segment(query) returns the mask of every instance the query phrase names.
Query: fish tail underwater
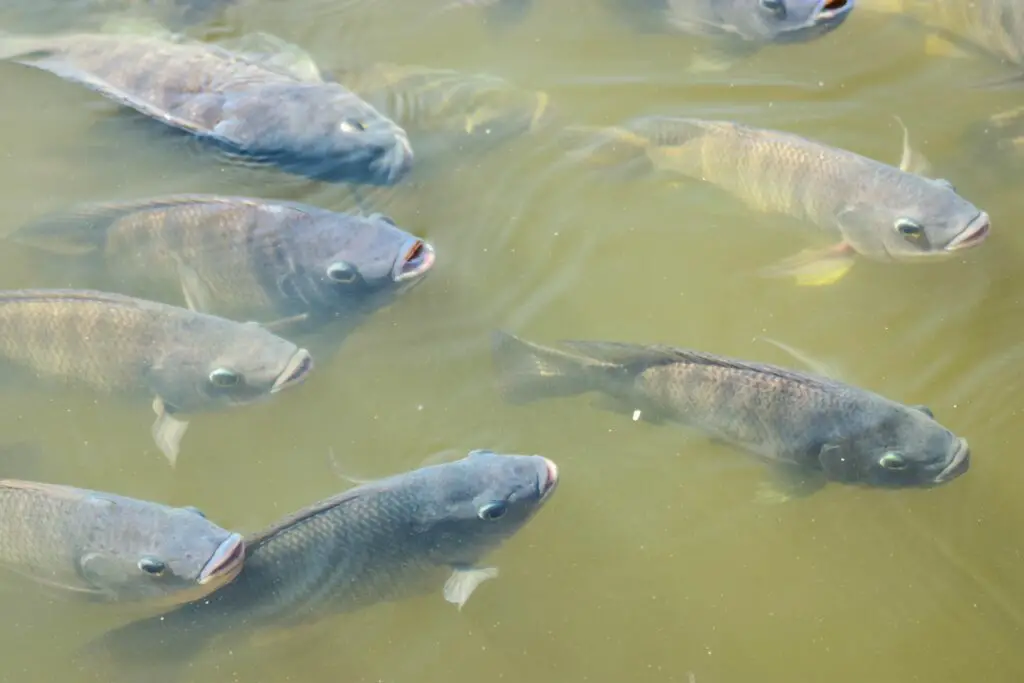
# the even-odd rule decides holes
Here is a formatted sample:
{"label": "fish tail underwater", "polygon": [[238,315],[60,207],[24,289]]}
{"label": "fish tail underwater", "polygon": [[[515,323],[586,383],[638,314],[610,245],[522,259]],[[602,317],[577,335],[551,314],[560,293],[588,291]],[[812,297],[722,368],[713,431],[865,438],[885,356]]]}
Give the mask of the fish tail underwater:
{"label": "fish tail underwater", "polygon": [[504,399],[512,403],[527,403],[546,398],[571,396],[601,389],[603,373],[609,366],[598,364],[587,358],[526,341],[507,332],[498,330],[492,333],[492,357],[498,379],[498,388]]}

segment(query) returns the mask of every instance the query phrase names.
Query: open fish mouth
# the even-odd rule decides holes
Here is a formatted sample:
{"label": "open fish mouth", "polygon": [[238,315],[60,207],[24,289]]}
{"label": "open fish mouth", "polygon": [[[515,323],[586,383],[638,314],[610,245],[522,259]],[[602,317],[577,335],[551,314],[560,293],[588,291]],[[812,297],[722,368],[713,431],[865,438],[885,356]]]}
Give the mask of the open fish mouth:
{"label": "open fish mouth", "polygon": [[200,585],[227,583],[234,579],[241,570],[245,557],[245,545],[243,537],[237,533],[233,533],[221,544],[199,574],[198,581]]}
{"label": "open fish mouth", "polygon": [[552,461],[541,456],[545,466],[543,481],[540,483],[541,501],[546,500],[555,490],[559,481],[559,473],[557,465]]}
{"label": "open fish mouth", "polygon": [[396,263],[394,270],[394,282],[400,282],[420,278],[430,271],[434,264],[436,259],[435,251],[431,245],[422,240],[417,239],[408,243],[401,258]]}
{"label": "open fish mouth", "polygon": [[821,6],[815,16],[817,22],[827,22],[846,17],[853,8],[854,4],[852,0],[826,0]]}
{"label": "open fish mouth", "polygon": [[976,246],[986,239],[990,231],[990,219],[986,212],[981,212],[973,219],[972,219],[964,230],[953,238],[945,247],[945,251],[955,251]]}
{"label": "open fish mouth", "polygon": [[308,376],[314,365],[311,354],[305,349],[299,349],[292,357],[285,369],[278,377],[271,388],[270,393],[276,393],[284,389],[300,383]]}
{"label": "open fish mouth", "polygon": [[962,438],[958,438],[956,442],[955,451],[949,462],[938,474],[934,479],[935,484],[939,484],[947,482],[963,474],[969,469],[970,459],[970,451],[966,440]]}

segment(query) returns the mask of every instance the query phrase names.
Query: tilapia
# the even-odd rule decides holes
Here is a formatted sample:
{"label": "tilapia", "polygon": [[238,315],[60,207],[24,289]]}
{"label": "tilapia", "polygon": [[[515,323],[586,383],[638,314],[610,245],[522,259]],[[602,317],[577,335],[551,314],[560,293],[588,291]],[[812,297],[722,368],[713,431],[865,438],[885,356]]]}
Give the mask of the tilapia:
{"label": "tilapia", "polygon": [[753,54],[765,45],[804,42],[820,38],[840,27],[854,9],[855,0],[605,0],[614,10],[636,26],[647,31],[671,32],[706,38],[712,41],[690,68],[695,71],[724,69],[739,59]]}
{"label": "tilapia", "polygon": [[53,484],[5,479],[0,481],[0,566],[32,580],[88,600],[110,602],[145,602],[156,606],[189,602],[208,594],[233,580],[243,566],[245,545],[241,535],[222,529],[194,508],[176,508],[108,493]]}
{"label": "tilapia", "polygon": [[94,27],[99,28],[122,22],[127,18],[156,22],[170,29],[179,30],[214,19],[238,0],[5,0],[0,5],[0,18],[4,27],[16,26],[20,30],[32,30],[47,32]]}
{"label": "tilapia", "polygon": [[302,382],[314,367],[309,352],[255,324],[240,323],[170,305],[106,292],[79,290],[36,289],[0,291],[0,372],[48,386],[78,385],[100,393],[137,401],[151,401],[157,417],[152,427],[152,438],[173,467],[177,459],[179,446],[188,424],[181,416],[258,402]]}
{"label": "tilapia", "polygon": [[670,420],[776,464],[780,472],[797,473],[805,490],[813,490],[828,481],[882,488],[935,486],[949,482],[969,470],[970,452],[966,441],[938,423],[928,407],[904,405],[867,390],[827,378],[766,364],[739,360],[669,346],[587,341],[563,341],[564,351],[528,342],[504,332],[494,333],[493,354],[500,394],[509,402],[520,404],[546,398],[597,392],[609,398],[608,406],[653,423]]}
{"label": "tilapia", "polygon": [[216,45],[166,36],[123,33],[86,33],[37,36],[0,35],[0,58],[49,72],[90,89],[115,102],[210,143],[233,157],[256,163],[271,164],[289,172],[320,180],[385,185],[397,183],[411,168],[413,153],[406,133],[400,127],[339,83],[312,82]]}
{"label": "tilapia", "polygon": [[878,262],[933,262],[982,243],[990,232],[990,216],[957,193],[950,181],[930,178],[913,171],[928,164],[910,146],[905,126],[902,159],[897,167],[787,132],[748,127],[734,122],[653,116],[634,119],[624,126],[599,133],[595,143],[575,154],[596,163],[624,164],[672,173],[719,187],[756,210],[789,215],[838,238],[838,242],[825,248],[807,250],[762,272],[769,276],[793,276],[802,285],[825,285],[835,283],[851,269],[856,254]]}
{"label": "tilapia", "polygon": [[[88,204],[42,217],[12,234],[12,240],[67,256],[78,270],[55,256],[54,267],[66,278],[60,285],[114,290],[135,296],[157,298],[157,293],[180,292],[170,303],[236,320],[258,322],[271,330],[314,330],[326,321],[345,320],[353,325],[427,276],[436,260],[432,245],[398,228],[390,218],[379,214],[365,216],[339,213],[301,203],[232,196],[202,195],[174,195],[146,199]],[[77,278],[80,270],[82,282],[66,282],[67,277]]]}
{"label": "tilapia", "polygon": [[913,20],[930,33],[927,49],[929,53],[956,56],[983,54],[1014,66],[1019,70],[1024,69],[1024,3],[1019,0],[864,0],[865,10],[896,13]]}
{"label": "tilapia", "polygon": [[521,529],[550,498],[558,483],[558,469],[552,461],[540,456],[501,455],[477,449],[461,460],[427,467],[364,484],[295,513],[246,540],[246,560],[240,576],[216,593],[160,616],[130,624],[104,635],[87,649],[87,658],[113,656],[120,671],[134,662],[149,676],[183,664],[219,637],[239,636],[257,629],[295,627],[331,615],[442,589],[445,599],[461,608],[482,581],[497,577],[497,568],[480,566],[485,556]]}

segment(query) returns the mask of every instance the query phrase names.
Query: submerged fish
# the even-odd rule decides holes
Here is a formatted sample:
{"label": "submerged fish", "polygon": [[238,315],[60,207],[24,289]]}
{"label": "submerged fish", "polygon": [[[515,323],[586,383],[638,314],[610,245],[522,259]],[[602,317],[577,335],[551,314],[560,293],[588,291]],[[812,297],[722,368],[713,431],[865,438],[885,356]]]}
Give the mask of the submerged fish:
{"label": "submerged fish", "polygon": [[40,380],[49,384],[77,384],[104,393],[137,400],[150,400],[157,416],[151,430],[155,442],[173,466],[178,455],[180,441],[188,425],[179,415],[217,410],[262,400],[303,381],[314,366],[310,353],[254,324],[245,324],[160,303],[110,293],[82,290],[16,290],[0,292],[0,366],[7,370],[22,370],[26,380]]}
{"label": "submerged fish", "polygon": [[789,133],[749,127],[732,122],[666,117],[643,117],[601,134],[597,142],[583,153],[595,158],[605,153],[647,166],[718,186],[756,210],[791,215],[840,238],[838,242],[823,249],[807,250],[765,271],[765,275],[793,275],[801,285],[833,284],[849,271],[857,254],[878,262],[928,262],[946,258],[983,242],[990,231],[989,215],[959,195],[947,180],[928,178],[912,171],[915,157],[904,128],[904,152],[899,168]]}
{"label": "submerged fish", "polygon": [[[71,256],[85,269],[84,282],[63,283],[118,291],[137,296],[177,290],[183,294],[179,302],[191,309],[243,321],[254,320],[269,328],[315,328],[322,322],[343,319],[354,324],[421,280],[434,266],[434,250],[428,243],[400,229],[384,215],[363,216],[339,213],[301,203],[215,195],[174,195],[130,201],[88,204],[41,218],[15,232],[13,240]],[[64,276],[75,271],[60,262],[56,263]]]}
{"label": "submerged fish", "polygon": [[714,39],[713,47],[691,67],[695,70],[711,70],[724,68],[737,59],[752,54],[766,44],[804,42],[817,39],[838,28],[854,10],[855,0],[606,0],[621,14],[637,25],[649,30],[673,32]]}
{"label": "submerged fish", "polygon": [[399,181],[410,170],[413,154],[405,131],[339,83],[301,81],[292,74],[215,45],[150,35],[96,33],[22,37],[0,34],[0,58],[43,70],[81,85],[163,123],[215,144],[230,155],[259,163],[272,164],[287,171],[322,180],[388,185]]}
{"label": "submerged fish", "polygon": [[243,564],[245,545],[241,536],[218,527],[193,508],[176,508],[117,495],[58,485],[5,479],[0,481],[0,567],[39,582],[96,601],[184,603],[206,595],[235,579]]}
{"label": "submerged fish", "polygon": [[218,636],[274,626],[293,626],[325,616],[443,588],[445,599],[461,607],[480,583],[497,575],[497,569],[480,567],[481,559],[522,528],[549,498],[557,486],[558,472],[554,463],[540,456],[512,456],[477,450],[458,461],[427,467],[362,485],[300,511],[247,540],[245,566],[237,579],[212,595],[157,617],[133,623],[105,635],[90,648],[91,654],[113,653],[119,668],[134,661],[149,674],[160,669],[160,662],[179,667]]}
{"label": "submerged fish", "polygon": [[501,78],[492,75],[464,73],[454,70],[385,63],[339,71],[331,75],[409,131],[418,154],[422,153],[423,146],[451,148],[466,143],[494,145],[510,138],[534,131],[547,121],[550,113],[549,98],[545,92],[522,89]]}
{"label": "submerged fish", "polygon": [[667,420],[682,424],[782,466],[779,471],[797,474],[814,488],[829,481],[878,487],[926,487],[947,483],[969,470],[969,444],[938,423],[926,406],[909,406],[834,380],[766,364],[737,360],[666,346],[600,342],[563,342],[568,351],[543,347],[499,331],[494,336],[493,356],[502,395],[513,404],[544,398],[598,392],[610,397],[618,409],[634,412],[634,419]]}
{"label": "submerged fish", "polygon": [[984,54],[1020,68],[1024,66],[1024,4],[1019,0],[865,0],[865,10],[897,13],[916,22],[930,33],[927,49],[930,54],[942,54],[952,56],[966,56],[972,54]]}
{"label": "submerged fish", "polygon": [[0,17],[5,27],[17,26],[21,29],[37,30],[45,32],[103,26],[122,21],[127,17],[156,21],[170,29],[179,30],[214,19],[237,0],[5,0],[0,6]]}

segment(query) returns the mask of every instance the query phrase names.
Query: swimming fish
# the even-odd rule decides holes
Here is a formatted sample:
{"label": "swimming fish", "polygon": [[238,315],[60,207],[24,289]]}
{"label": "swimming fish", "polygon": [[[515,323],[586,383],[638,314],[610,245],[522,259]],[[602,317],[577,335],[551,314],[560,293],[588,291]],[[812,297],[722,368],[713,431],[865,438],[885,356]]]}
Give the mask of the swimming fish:
{"label": "swimming fish", "polygon": [[52,387],[75,384],[106,394],[137,401],[151,401],[156,417],[151,429],[154,441],[173,467],[178,456],[180,442],[188,425],[181,415],[209,412],[262,400],[304,381],[314,366],[310,353],[254,324],[246,324],[173,306],[112,293],[83,290],[0,290],[0,372]]}
{"label": "swimming fish", "polygon": [[212,595],[159,616],[129,624],[102,636],[87,648],[86,657],[112,655],[120,670],[134,663],[148,674],[181,666],[217,638],[270,627],[291,627],[379,603],[442,590],[447,601],[461,608],[481,582],[497,577],[497,568],[480,566],[486,555],[521,529],[552,496],[559,481],[557,465],[542,456],[503,455],[477,449],[457,461],[430,466],[361,485],[291,515],[247,539],[245,567],[235,580]]}
{"label": "swimming fish", "polygon": [[0,35],[0,58],[49,72],[90,89],[115,102],[211,143],[233,158],[254,163],[271,164],[289,172],[324,181],[390,185],[399,181],[411,168],[413,153],[406,133],[400,127],[339,83],[303,81],[290,73],[213,44],[155,35],[124,33],[87,33],[34,36]]}
{"label": "swimming fish", "polygon": [[857,254],[877,262],[930,262],[950,257],[983,242],[990,232],[989,215],[958,194],[950,181],[929,178],[913,172],[916,161],[904,126],[903,156],[898,167],[786,132],[755,128],[732,122],[656,116],[639,118],[599,134],[595,143],[578,154],[584,158],[656,169],[720,187],[756,210],[793,216],[839,239],[829,247],[807,250],[762,272],[769,276],[793,276],[801,285],[825,285],[835,283],[849,271]]}
{"label": "swimming fish", "polygon": [[597,392],[609,398],[609,405],[652,423],[671,420],[776,464],[778,471],[797,475],[806,491],[830,481],[881,488],[938,486],[949,482],[968,471],[971,456],[967,442],[937,422],[929,408],[899,403],[874,393],[835,380],[767,364],[739,360],[669,346],[587,341],[562,342],[567,351],[541,346],[500,331],[493,335],[493,359],[501,395],[511,403],[527,403],[538,399]]}
{"label": "swimming fish", "polygon": [[175,195],[118,202],[91,203],[48,215],[19,229],[11,237],[14,241],[68,256],[82,270],[82,282],[67,282],[67,277],[79,277],[63,258],[53,261],[64,280],[60,284],[118,291],[129,295],[154,298],[161,292],[176,291],[181,294],[170,303],[240,321],[254,321],[277,332],[287,329],[314,329],[325,321],[345,320],[355,324],[420,281],[431,271],[436,256],[430,244],[397,227],[389,217],[377,214],[367,216],[339,213],[302,203],[244,197],[209,195]]}
{"label": "swimming fish", "polygon": [[234,580],[243,565],[245,545],[241,535],[223,530],[194,508],[178,508],[106,493],[53,484],[5,479],[0,480],[0,568],[87,600],[109,602],[145,602],[156,605],[184,603],[206,595]]}

